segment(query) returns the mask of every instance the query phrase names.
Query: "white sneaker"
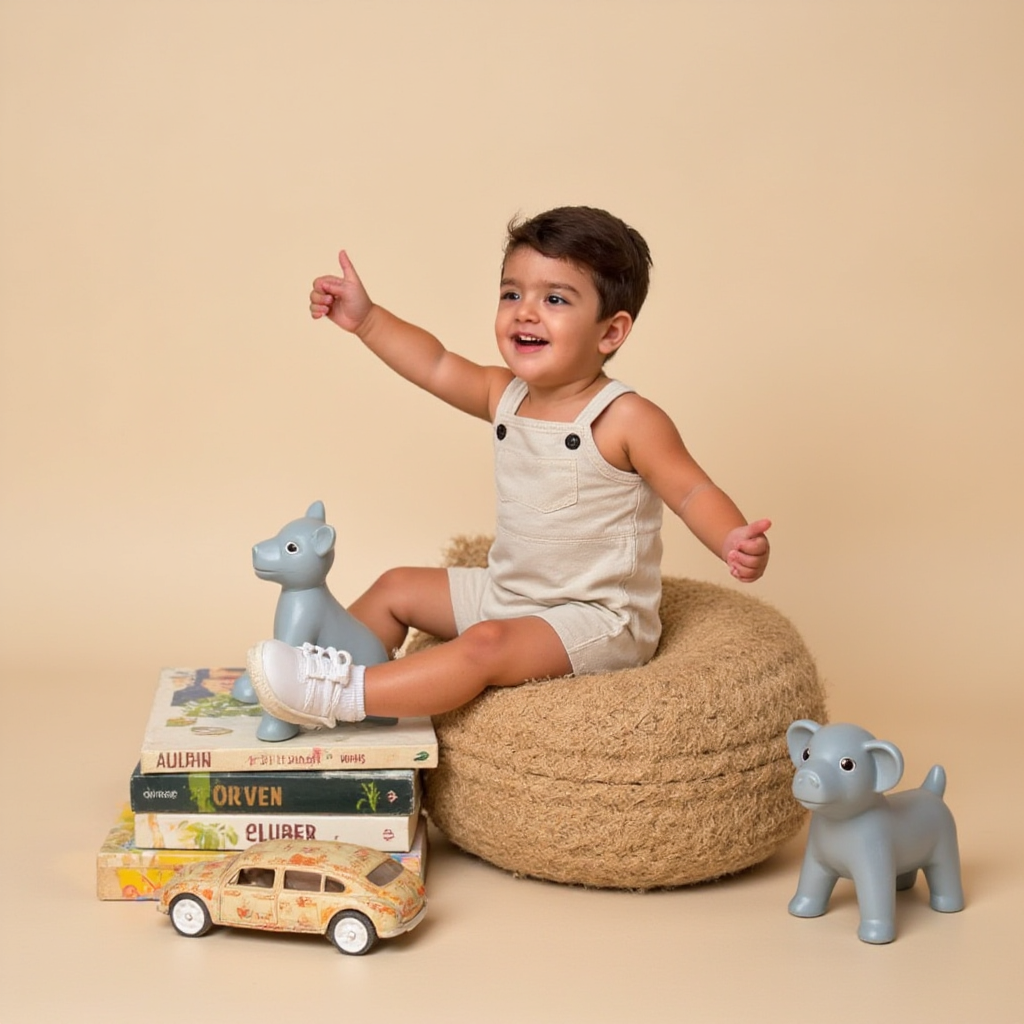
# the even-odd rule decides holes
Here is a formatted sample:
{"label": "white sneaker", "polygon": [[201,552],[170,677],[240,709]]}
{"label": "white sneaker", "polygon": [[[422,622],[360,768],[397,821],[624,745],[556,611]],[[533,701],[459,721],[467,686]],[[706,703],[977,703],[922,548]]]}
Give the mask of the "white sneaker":
{"label": "white sneaker", "polygon": [[253,647],[248,653],[248,669],[254,689],[264,710],[276,718],[298,725],[333,727],[338,720],[353,720],[341,705],[353,703],[351,694],[344,700],[346,689],[350,683],[352,656],[347,652],[306,643],[299,649],[277,640],[267,640]]}

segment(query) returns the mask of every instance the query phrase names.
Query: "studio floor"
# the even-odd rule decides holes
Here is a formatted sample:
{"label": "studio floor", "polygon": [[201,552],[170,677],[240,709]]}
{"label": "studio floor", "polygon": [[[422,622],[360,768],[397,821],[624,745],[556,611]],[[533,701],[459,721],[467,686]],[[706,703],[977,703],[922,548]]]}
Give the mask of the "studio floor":
{"label": "studio floor", "polygon": [[[56,728],[25,728],[6,737],[4,763],[11,783],[5,788],[3,876],[7,880],[0,1021],[11,1024],[56,1020],[109,1021],[243,1020],[297,1014],[306,1020],[341,1014],[349,1020],[413,1019],[423,1022],[728,1022],[805,1020],[1014,1024],[1023,1019],[1024,889],[1018,763],[1020,704],[957,716],[888,703],[876,713],[907,758],[904,786],[918,783],[934,760],[942,760],[950,777],[947,798],[958,820],[967,906],[961,914],[943,915],[929,910],[924,882],[898,898],[898,938],[891,946],[869,946],[856,939],[857,909],[851,886],[841,882],[825,917],[801,921],[786,914],[802,855],[801,835],[760,866],[732,878],[684,889],[640,893],[589,890],[517,878],[453,848],[434,830],[428,872],[429,917],[419,929],[360,958],[342,957],[323,939],[217,930],[201,940],[182,940],[150,903],[99,902],[95,896],[95,854],[124,790],[136,741],[125,721],[112,733],[98,708],[75,743],[43,738]],[[19,690],[46,687],[42,672]]]}

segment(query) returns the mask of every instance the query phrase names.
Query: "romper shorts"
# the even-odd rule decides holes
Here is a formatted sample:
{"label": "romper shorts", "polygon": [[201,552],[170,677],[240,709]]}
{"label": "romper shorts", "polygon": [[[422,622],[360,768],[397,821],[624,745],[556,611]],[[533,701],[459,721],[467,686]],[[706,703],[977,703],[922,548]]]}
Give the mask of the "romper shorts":
{"label": "romper shorts", "polygon": [[487,568],[452,567],[447,570],[456,627],[460,634],[477,622],[534,615],[546,621],[556,632],[568,655],[574,675],[611,671],[640,666],[650,660],[657,647],[659,637],[648,638],[645,642],[639,641],[630,633],[624,619],[603,605],[578,602],[549,606],[540,605],[508,592],[494,584]]}

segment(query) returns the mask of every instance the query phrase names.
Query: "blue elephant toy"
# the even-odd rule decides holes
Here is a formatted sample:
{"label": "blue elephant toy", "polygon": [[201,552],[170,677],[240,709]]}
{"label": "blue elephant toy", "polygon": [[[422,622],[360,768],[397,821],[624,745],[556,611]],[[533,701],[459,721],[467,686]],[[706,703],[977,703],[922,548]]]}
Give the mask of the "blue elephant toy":
{"label": "blue elephant toy", "polygon": [[890,943],[895,937],[895,892],[913,887],[919,869],[923,870],[929,887],[931,908],[943,912],[959,912],[964,906],[956,828],[951,812],[943,800],[946,780],[942,766],[933,766],[921,788],[884,796],[902,777],[904,764],[901,752],[891,743],[879,740],[859,726],[844,724],[821,726],[809,719],[793,722],[786,733],[790,756],[797,769],[792,786],[794,797],[813,814],[797,891],[787,909],[796,917],[816,917],[825,913],[833,889],[840,876],[854,881],[860,912],[859,939],[869,943]]}

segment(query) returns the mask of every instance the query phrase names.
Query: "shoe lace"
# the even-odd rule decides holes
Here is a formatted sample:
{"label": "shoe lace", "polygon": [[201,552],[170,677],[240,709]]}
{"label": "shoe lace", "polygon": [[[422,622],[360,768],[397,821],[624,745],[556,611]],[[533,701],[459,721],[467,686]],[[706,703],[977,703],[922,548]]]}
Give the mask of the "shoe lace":
{"label": "shoe lace", "polygon": [[[304,674],[307,681],[321,681],[329,684],[330,692],[322,712],[326,715],[332,715],[341,696],[341,691],[349,685],[352,656],[348,652],[331,647],[322,647],[308,642],[303,644],[301,650],[304,656]],[[328,695],[320,694],[321,698]]]}
{"label": "shoe lace", "polygon": [[352,663],[352,656],[347,652],[331,647],[321,647],[308,642],[303,644],[301,649],[305,657],[305,673],[308,678],[321,680],[348,685],[349,679],[349,668]]}

